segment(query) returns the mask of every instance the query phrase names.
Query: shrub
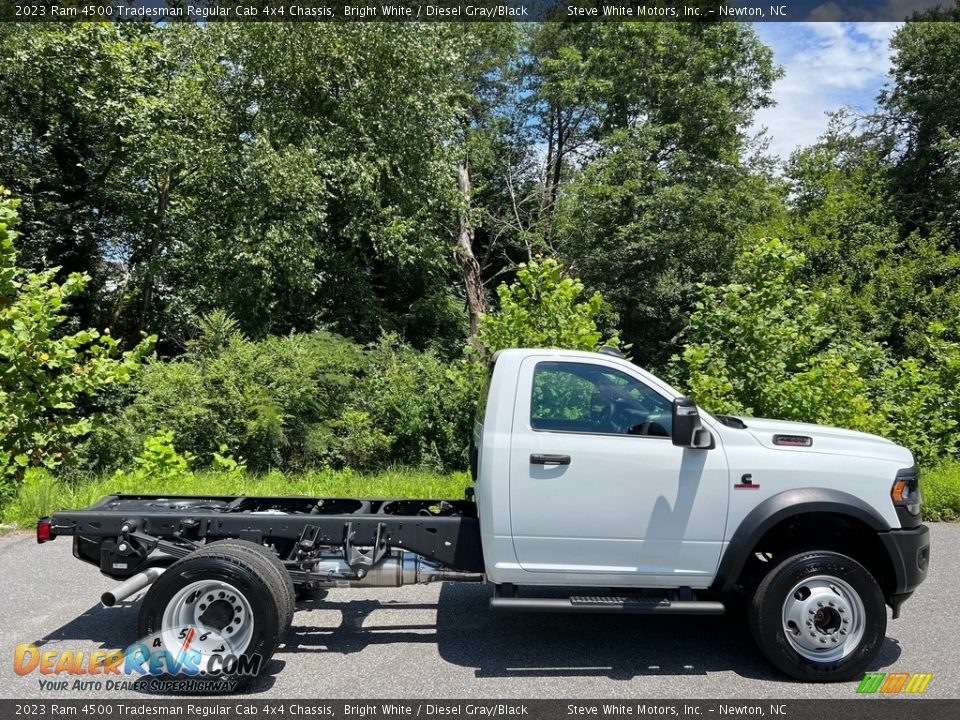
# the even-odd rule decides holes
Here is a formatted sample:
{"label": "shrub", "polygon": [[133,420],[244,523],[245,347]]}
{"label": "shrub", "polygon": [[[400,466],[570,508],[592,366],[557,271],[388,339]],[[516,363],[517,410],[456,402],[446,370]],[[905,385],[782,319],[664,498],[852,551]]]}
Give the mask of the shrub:
{"label": "shrub", "polygon": [[129,405],[120,411],[114,422],[98,431],[88,447],[88,465],[94,468],[114,468],[129,465],[145,438],[162,429],[171,431],[178,448],[195,456],[199,465],[208,465],[223,446],[243,456],[251,469],[261,471],[272,467],[299,468],[315,464],[328,448],[314,448],[314,441],[328,422],[343,415],[365,362],[362,348],[339,336],[325,332],[269,338],[255,343],[232,333],[220,348],[206,343],[178,360],[150,362],[136,382]]}
{"label": "shrub", "polygon": [[946,461],[921,474],[921,486],[924,502],[923,514],[925,519],[945,521],[960,521],[960,462],[954,461]]}
{"label": "shrub", "polygon": [[488,357],[502,348],[521,347],[551,347],[580,350],[595,350],[604,344],[619,346],[619,339],[615,332],[605,340],[598,324],[609,312],[599,292],[583,298],[585,286],[579,279],[570,277],[560,263],[553,259],[539,257],[519,266],[516,281],[510,285],[503,283],[496,289],[500,302],[499,311],[482,317],[477,339]]}
{"label": "shrub", "polygon": [[[145,442],[166,442],[193,457],[198,468],[210,465],[225,448],[240,454],[253,472],[275,468],[291,470],[330,466],[368,471],[399,465],[445,471],[465,468],[474,413],[485,369],[477,352],[449,361],[433,351],[418,352],[388,334],[367,349],[326,331],[254,341],[243,338],[230,316],[218,311],[198,321],[198,331],[182,358],[148,364],[132,391],[130,403],[87,444],[87,469],[97,471],[129,466]],[[486,355],[506,346],[552,346],[595,350],[605,337],[598,325],[605,310],[599,293],[582,300],[584,287],[578,280],[567,277],[557,261],[538,259],[520,268],[516,284],[500,286],[501,311],[483,317],[480,336]],[[618,344],[616,334],[605,342]]]}
{"label": "shrub", "polygon": [[37,273],[30,273],[16,265],[17,253],[13,245],[17,206],[0,187],[0,364],[3,368],[0,378],[0,503],[12,490],[30,467],[56,468],[69,458],[76,443],[95,427],[103,410],[101,403],[107,392],[129,382],[156,339],[148,338],[131,351],[119,355],[117,340],[92,328],[69,334],[64,332],[65,306],[71,297],[83,292],[90,277],[74,273],[61,283],[55,281],[56,268]]}
{"label": "shrub", "polygon": [[883,430],[886,424],[871,400],[863,378],[865,366],[876,361],[875,355],[883,353],[878,347],[845,343],[829,321],[831,299],[827,292],[811,290],[796,278],[806,259],[778,240],[766,240],[742,254],[735,266],[735,281],[719,287],[701,286],[701,296],[690,319],[688,343],[677,362],[682,361],[691,393],[703,406],[718,411],[838,424],[873,431]]}
{"label": "shrub", "polygon": [[927,358],[910,357],[894,362],[885,346],[844,336],[830,321],[841,293],[811,289],[798,279],[806,258],[778,240],[766,240],[742,254],[735,267],[735,281],[719,287],[703,286],[687,332],[688,342],[681,356],[674,358],[673,376],[686,384],[697,401],[712,411],[781,418],[841,426],[884,435],[910,448],[921,461],[928,462],[960,451],[960,438],[956,432],[960,410],[960,398],[955,391],[960,375],[960,344],[944,340],[945,328],[931,325]]}
{"label": "shrub", "polygon": [[385,336],[379,343],[369,349],[367,372],[357,389],[354,405],[368,414],[373,425],[392,437],[389,454],[389,463],[445,470],[466,468],[467,452],[479,387],[475,364],[462,360],[447,362],[432,352],[418,352],[401,343],[394,336]]}
{"label": "shrub", "polygon": [[166,430],[161,430],[145,438],[143,449],[140,455],[134,459],[134,466],[141,474],[160,480],[174,480],[187,474],[193,457],[192,453],[188,452],[182,455],[178,453],[173,443],[173,433]]}

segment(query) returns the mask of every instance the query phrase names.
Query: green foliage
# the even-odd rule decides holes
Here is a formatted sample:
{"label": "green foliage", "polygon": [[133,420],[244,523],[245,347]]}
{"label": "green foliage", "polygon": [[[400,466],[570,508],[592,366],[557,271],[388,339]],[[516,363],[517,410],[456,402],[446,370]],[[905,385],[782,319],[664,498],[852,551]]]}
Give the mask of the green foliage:
{"label": "green foliage", "polygon": [[[244,468],[382,467],[390,463],[442,469],[463,467],[484,354],[517,345],[590,349],[625,338],[643,363],[656,367],[687,343],[670,370],[712,408],[835,423],[883,433],[912,447],[923,459],[959,454],[960,178],[956,58],[960,23],[911,22],[895,33],[891,84],[872,119],[838,114],[820,143],[797,152],[777,175],[749,130],[756,111],[768,105],[779,70],[751,27],[737,23],[453,24],[306,24],[293,33],[279,24],[81,24],[0,27],[0,180],[23,198],[17,262],[13,261],[13,204],[0,208],[0,360],[0,464],[8,487],[35,465],[107,473],[148,457],[161,466],[177,452],[238,482]],[[467,323],[454,244],[463,223],[482,276],[470,288],[517,275],[498,289],[474,346],[460,359]],[[161,332],[161,355],[131,384],[147,346],[118,357],[116,338],[139,339],[143,330]],[[460,167],[470,171],[470,198],[456,188]],[[935,17],[956,20],[959,5]]]}
{"label": "green foliage", "polygon": [[392,468],[375,474],[361,474],[352,470],[323,470],[297,474],[275,472],[259,475],[245,473],[233,474],[218,472],[190,472],[171,479],[147,475],[137,471],[104,475],[83,476],[70,480],[58,477],[43,469],[32,469],[14,500],[4,508],[3,522],[15,523],[22,528],[32,528],[39,518],[61,509],[86,507],[107,494],[142,494],[226,495],[235,494],[270,496],[295,494],[310,496],[344,497],[461,499],[469,479],[466,473],[439,474],[403,468]]}
{"label": "green foliage", "polygon": [[172,443],[194,464],[231,471],[225,454],[228,448],[242,456],[244,466],[258,472],[273,468],[289,470],[328,466],[375,470],[397,464],[446,470],[464,467],[476,393],[471,363],[449,363],[432,351],[418,352],[389,335],[367,350],[332,333],[318,332],[252,341],[234,334],[218,349],[206,341],[191,345],[191,351],[177,360],[149,363],[131,390],[130,402],[119,410],[111,422],[100,427],[86,447],[86,466],[92,469],[128,467],[145,443],[172,451]]}
{"label": "green foliage", "polygon": [[0,496],[18,482],[28,467],[56,468],[69,458],[76,443],[94,428],[100,417],[100,403],[106,394],[130,382],[155,340],[149,337],[131,351],[119,355],[117,342],[108,334],[91,329],[70,333],[64,331],[65,309],[70,299],[82,292],[89,277],[71,273],[62,284],[54,280],[56,269],[31,274],[18,266],[13,229],[17,219],[15,204],[0,187],[0,364],[4,369],[0,376]]}
{"label": "green foliage", "polygon": [[189,451],[181,455],[174,446],[173,432],[166,430],[160,430],[144,439],[142,453],[133,459],[134,468],[143,475],[166,481],[172,481],[188,473],[190,464],[194,457]]}
{"label": "green foliage", "polygon": [[[806,259],[778,240],[767,240],[743,253],[734,267],[735,281],[718,287],[703,286],[702,295],[690,320],[689,341],[683,353],[692,392],[701,403],[718,411],[738,412],[795,418],[811,407],[813,398],[796,396],[802,387],[814,387],[827,368],[844,371],[845,363],[835,353],[818,357],[836,330],[829,322],[829,302],[825,292],[811,290],[797,280],[797,274]],[[848,378],[847,372],[841,372],[841,378]]]}
{"label": "green foliage", "polygon": [[314,442],[319,427],[343,414],[363,363],[362,348],[328,332],[273,337],[256,343],[233,335],[217,353],[195,352],[173,361],[148,363],[134,387],[131,401],[110,424],[100,429],[88,447],[88,464],[94,467],[123,467],[135,455],[144,438],[162,429],[171,431],[179,450],[192,453],[204,465],[223,444],[243,456],[253,471],[274,467],[297,468],[314,465],[329,449]]}
{"label": "green foliage", "polygon": [[890,436],[913,450],[917,456],[926,461],[960,455],[960,435],[957,431],[960,420],[960,396],[956,391],[960,377],[960,343],[944,339],[946,328],[934,322],[928,329],[929,347],[924,358],[906,357],[887,368],[876,379],[868,378],[874,388],[874,394],[892,422]]}
{"label": "green foliage", "polygon": [[84,270],[94,277],[84,315],[110,325],[117,336],[136,336],[142,328],[160,332],[167,354],[187,335],[190,319],[218,307],[230,313],[250,338],[330,327],[363,341],[376,339],[382,329],[398,331],[421,346],[438,337],[459,339],[463,319],[447,274],[454,267],[446,221],[452,216],[455,180],[448,155],[465,97],[459,84],[461,52],[457,34],[434,25],[364,23],[356,26],[305,25],[292,35],[279,25],[105,24],[0,28],[0,177],[25,197],[29,223],[22,242],[33,266],[48,258],[70,270]]}
{"label": "green foliage", "polygon": [[844,128],[845,115],[835,117],[826,136],[817,145],[795,152],[787,167],[793,204],[789,220],[782,229],[786,239],[807,257],[806,270],[808,282],[815,288],[835,288],[842,296],[833,320],[841,331],[885,344],[897,358],[923,354],[928,343],[928,326],[932,318],[956,317],[960,312],[960,254],[951,249],[943,232],[927,236],[911,229],[906,236],[895,211],[897,205],[895,188],[889,179],[893,168],[877,149],[858,138],[849,136]]}
{"label": "green foliage", "polygon": [[[683,327],[695,299],[697,282],[723,282],[737,253],[737,238],[750,224],[767,220],[781,212],[779,189],[760,164],[751,162],[746,128],[756,110],[770,104],[770,88],[779,73],[768,50],[747,25],[683,23],[600,23],[571,29],[567,39],[562,26],[544,31],[561,35],[556,57],[547,56],[543,91],[561,119],[574,118],[561,125],[563,136],[573,135],[574,160],[562,170],[566,181],[557,193],[555,222],[558,251],[592,287],[597,287],[620,315],[624,337],[634,344],[635,354],[647,364],[660,364],[673,352],[672,339]],[[586,152],[591,162],[578,161]]]}
{"label": "green foliage", "polygon": [[960,462],[953,460],[942,462],[921,474],[921,488],[924,502],[923,513],[925,519],[937,521],[960,521]]}
{"label": "green foliage", "polygon": [[465,468],[467,461],[467,452],[479,384],[476,367],[473,363],[461,361],[448,362],[433,352],[418,352],[401,343],[393,336],[385,336],[369,350],[367,370],[355,396],[355,406],[365,411],[374,425],[390,435],[392,440],[388,457],[390,463],[444,470]]}
{"label": "green foliage", "polygon": [[538,257],[519,266],[516,282],[509,285],[503,283],[496,289],[500,302],[499,312],[483,317],[477,339],[488,356],[500,349],[515,347],[553,347],[581,350],[596,350],[604,344],[618,346],[621,341],[615,332],[604,341],[604,333],[598,326],[606,310],[601,294],[597,291],[584,299],[584,283],[567,275],[562,264],[551,258]]}
{"label": "green foliage", "polygon": [[329,451],[324,459],[339,467],[348,467],[361,471],[365,471],[382,467],[387,459],[394,438],[373,425],[369,413],[353,409],[344,411],[340,417],[329,420],[326,424],[331,431],[332,438]]}
{"label": "green foliage", "polygon": [[881,344],[858,340],[839,332],[830,319],[837,314],[841,290],[812,290],[798,279],[806,259],[780,240],[767,240],[743,253],[735,266],[736,281],[719,287],[705,286],[690,322],[689,341],[681,357],[674,358],[675,367],[697,401],[713,411],[780,418],[842,426],[885,435],[909,447],[923,462],[960,451],[957,429],[960,407],[954,388],[960,372],[960,344],[943,339],[945,327],[930,327],[931,343],[926,361],[911,357],[895,361]]}
{"label": "green foliage", "polygon": [[189,350],[199,355],[213,356],[229,345],[232,340],[243,338],[238,321],[222,309],[217,309],[200,317],[197,322],[196,335],[186,344]]}
{"label": "green foliage", "polygon": [[215,472],[223,474],[232,479],[241,480],[246,470],[246,462],[242,457],[238,458],[233,456],[225,444],[221,444],[219,451],[212,453],[211,469]]}
{"label": "green foliage", "polygon": [[3,508],[4,522],[15,523],[21,527],[33,528],[38,519],[65,507],[64,502],[69,496],[64,490],[64,486],[54,475],[44,468],[27,468],[23,481],[13,494],[11,502]]}
{"label": "green foliage", "polygon": [[895,188],[893,195],[898,213],[909,229],[917,228],[925,236],[942,228],[948,233],[952,247],[960,249],[960,171],[957,160],[960,155],[960,85],[953,67],[960,48],[960,30],[955,23],[960,17],[960,3],[955,2],[952,7],[934,9],[928,18],[939,22],[908,22],[899,28],[891,41],[893,82],[880,96],[882,111],[878,124],[884,149],[894,149],[895,161],[892,176]]}

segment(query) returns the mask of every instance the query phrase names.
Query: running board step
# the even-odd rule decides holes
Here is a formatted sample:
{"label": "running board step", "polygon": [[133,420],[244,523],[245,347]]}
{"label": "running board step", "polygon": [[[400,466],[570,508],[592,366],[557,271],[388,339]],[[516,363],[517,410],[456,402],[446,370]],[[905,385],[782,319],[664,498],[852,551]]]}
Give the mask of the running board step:
{"label": "running board step", "polygon": [[657,614],[690,615],[722,615],[725,609],[723,603],[714,601],[678,600],[608,596],[577,596],[568,598],[494,597],[490,598],[490,609],[500,611],[586,613]]}

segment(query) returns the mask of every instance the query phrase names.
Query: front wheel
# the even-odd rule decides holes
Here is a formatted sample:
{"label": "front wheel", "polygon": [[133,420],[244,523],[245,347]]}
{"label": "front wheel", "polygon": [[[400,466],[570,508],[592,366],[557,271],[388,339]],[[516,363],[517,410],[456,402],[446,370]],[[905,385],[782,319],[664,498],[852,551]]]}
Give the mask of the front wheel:
{"label": "front wheel", "polygon": [[810,681],[842,681],[859,678],[879,653],[885,636],[887,615],[883,596],[875,579],[860,563],[842,554],[823,551],[811,551],[792,556],[770,571],[757,586],[748,610],[748,620],[754,638],[764,655],[779,669],[795,679]]}

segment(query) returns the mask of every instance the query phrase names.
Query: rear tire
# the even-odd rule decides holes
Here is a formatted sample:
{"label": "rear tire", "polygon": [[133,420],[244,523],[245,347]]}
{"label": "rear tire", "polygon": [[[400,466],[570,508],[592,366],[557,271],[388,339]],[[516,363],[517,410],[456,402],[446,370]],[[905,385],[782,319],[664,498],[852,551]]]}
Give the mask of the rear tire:
{"label": "rear tire", "polygon": [[287,570],[274,552],[265,546],[252,542],[236,539],[226,539],[209,543],[200,549],[204,551],[222,552],[228,548],[233,548],[240,552],[253,553],[262,557],[267,563],[282,591],[283,596],[282,607],[285,623],[284,635],[289,630],[295,610],[296,594],[294,585]]}
{"label": "rear tire", "polygon": [[820,682],[836,682],[859,678],[878,655],[885,637],[887,614],[882,592],[875,579],[860,563],[845,555],[824,551],[809,551],[789,557],[770,571],[757,586],[748,609],[748,622],[755,641],[766,657],[781,671],[798,680]]}
{"label": "rear tire", "polygon": [[[290,611],[287,592],[274,566],[263,554],[233,543],[217,542],[203,547],[172,565],[151,585],[141,604],[138,627],[141,638],[153,638],[151,650],[165,650],[171,658],[185,657],[183,650],[186,645],[198,660],[193,665],[203,671],[196,675],[161,676],[164,680],[207,679],[230,680],[238,686],[248,683],[261,673],[288,631]],[[223,667],[218,660],[230,655],[236,655],[248,671],[242,674],[235,666]]]}

